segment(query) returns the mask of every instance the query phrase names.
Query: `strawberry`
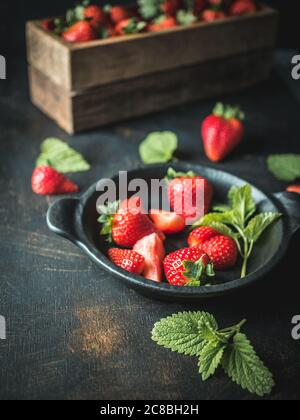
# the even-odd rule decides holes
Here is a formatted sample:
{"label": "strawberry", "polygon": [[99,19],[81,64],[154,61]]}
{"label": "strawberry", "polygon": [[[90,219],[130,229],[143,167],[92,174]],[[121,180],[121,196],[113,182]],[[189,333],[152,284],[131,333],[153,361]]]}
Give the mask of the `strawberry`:
{"label": "strawberry", "polygon": [[242,141],[244,134],[244,127],[242,121],[244,119],[244,115],[238,107],[225,106],[219,102],[215,108],[212,115],[208,116],[204,121],[202,125],[202,134],[205,153],[210,160],[214,162],[220,162],[232,152]]}
{"label": "strawberry", "polygon": [[176,17],[177,12],[182,8],[182,1],[180,0],[166,0],[162,3],[161,8],[162,12],[166,15]]}
{"label": "strawberry", "polygon": [[79,21],[73,25],[62,34],[63,39],[68,42],[72,43],[81,42],[86,42],[94,40],[98,38],[98,35],[95,29],[91,24],[90,22],[86,21]]}
{"label": "strawberry", "polygon": [[136,18],[129,18],[131,19],[126,19],[121,21],[116,25],[115,30],[118,35],[126,35],[139,33],[143,31],[146,27],[147,26],[145,22],[140,21]]}
{"label": "strawberry", "polygon": [[165,256],[165,250],[163,242],[158,234],[154,233],[143,238],[134,245],[134,251],[142,255],[145,259],[145,266],[143,271],[143,275],[146,279],[151,280],[157,282],[161,282],[163,274],[163,260]]}
{"label": "strawberry", "polygon": [[198,219],[209,211],[213,196],[213,187],[208,180],[192,172],[186,173],[177,173],[172,169],[170,168],[167,175],[167,179],[169,180],[168,189],[168,194],[171,208],[178,214],[182,215],[185,218]]}
{"label": "strawberry", "polygon": [[196,286],[200,286],[202,280],[205,275],[210,276],[214,276],[213,268],[208,256],[199,248],[195,247],[193,248],[183,248],[168,255],[164,260],[164,267],[166,278],[171,285],[178,286],[183,286],[187,285]]}
{"label": "strawberry", "polygon": [[36,194],[41,195],[57,195],[62,194],[75,193],[79,191],[79,187],[63,175],[51,167],[47,166],[38,166],[34,171],[32,175],[32,189]]}
{"label": "strawberry", "polygon": [[290,185],[287,189],[288,192],[296,193],[300,194],[300,185]]}
{"label": "strawberry", "polygon": [[209,9],[206,9],[202,14],[202,20],[206,22],[212,22],[216,20],[224,19],[226,16],[225,12],[221,11],[217,11]]}
{"label": "strawberry", "polygon": [[84,16],[87,20],[88,19],[92,26],[98,29],[103,25],[105,24],[106,20],[106,16],[102,8],[98,6],[94,5],[89,5],[91,6],[87,6],[84,10]]}
{"label": "strawberry", "polygon": [[165,16],[161,16],[150,24],[149,23],[148,30],[150,32],[157,32],[165,30],[174,28],[178,26],[175,18],[170,16],[171,17]]}
{"label": "strawberry", "polygon": [[50,31],[54,31],[55,29],[55,23],[53,19],[47,19],[42,22],[43,29],[44,28],[46,30]]}
{"label": "strawberry", "polygon": [[185,220],[182,216],[177,214],[173,212],[169,212],[161,210],[151,210],[150,215],[153,222],[157,229],[166,234],[176,234],[181,232],[185,229],[186,225]]}
{"label": "strawberry", "polygon": [[160,232],[158,232],[154,225],[146,213],[145,215],[141,207],[141,201],[139,197],[133,197],[133,198],[123,201],[120,206],[120,202],[110,203],[106,206],[101,206],[100,209],[102,213],[98,221],[103,225],[101,233],[103,235],[108,235],[109,241],[113,240],[118,245],[127,248],[133,247],[136,243],[138,241],[144,237],[153,233],[158,233],[164,240],[164,235]]}
{"label": "strawberry", "polygon": [[111,20],[114,24],[118,24],[120,22],[130,18],[133,17],[133,12],[128,8],[121,6],[106,6],[105,9],[106,12],[110,14],[110,18]]}
{"label": "strawberry", "polygon": [[108,255],[111,261],[116,265],[124,269],[125,270],[135,274],[140,274],[143,272],[145,265],[145,258],[141,255],[134,251],[114,248],[108,250]]}
{"label": "strawberry", "polygon": [[191,232],[188,238],[188,245],[191,247],[200,246],[207,241],[217,236],[220,236],[220,233],[216,230],[210,227],[203,226],[203,227],[196,228],[196,229]]}
{"label": "strawberry", "polygon": [[253,13],[257,11],[257,8],[255,4],[252,0],[236,0],[238,1],[234,1],[229,10],[229,14],[232,16],[238,16],[246,14]]}
{"label": "strawberry", "polygon": [[200,249],[208,255],[212,261],[216,270],[225,270],[233,267],[236,265],[238,257],[238,250],[237,246],[235,242],[232,238],[225,236],[219,235],[205,242],[201,245]]}
{"label": "strawberry", "polygon": [[197,16],[199,16],[202,12],[206,6],[207,4],[207,0],[195,0],[194,3],[194,14]]}

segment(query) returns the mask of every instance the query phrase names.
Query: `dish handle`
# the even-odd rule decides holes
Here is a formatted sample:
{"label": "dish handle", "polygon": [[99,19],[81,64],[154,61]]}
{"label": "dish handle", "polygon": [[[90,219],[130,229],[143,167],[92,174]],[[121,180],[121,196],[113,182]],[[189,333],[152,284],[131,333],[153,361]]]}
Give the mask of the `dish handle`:
{"label": "dish handle", "polygon": [[286,192],[275,193],[274,195],[277,200],[279,200],[284,207],[290,217],[291,221],[291,223],[292,233],[295,234],[298,230],[300,227],[300,195],[296,193]]}
{"label": "dish handle", "polygon": [[75,228],[75,215],[76,209],[79,203],[79,199],[74,197],[62,198],[55,201],[49,208],[47,214],[47,224],[50,230],[58,235],[63,237],[69,240],[74,243],[78,244],[79,240]]}

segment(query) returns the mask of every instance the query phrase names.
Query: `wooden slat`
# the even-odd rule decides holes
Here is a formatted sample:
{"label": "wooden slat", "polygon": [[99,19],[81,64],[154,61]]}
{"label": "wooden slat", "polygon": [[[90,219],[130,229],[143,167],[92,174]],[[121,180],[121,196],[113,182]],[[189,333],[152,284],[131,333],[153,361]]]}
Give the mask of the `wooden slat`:
{"label": "wooden slat", "polygon": [[[126,119],[165,109],[180,104],[188,103],[197,99],[212,97],[248,87],[265,79],[270,72],[272,60],[272,50],[261,50],[224,59],[213,60],[208,62],[138,78],[90,89],[84,92],[69,94],[55,86],[39,72],[35,70],[31,70],[35,105],[40,107],[57,122],[63,128],[70,133],[82,131]],[[72,103],[72,115],[69,114],[70,99]],[[45,95],[47,95],[47,102],[45,103]]]}
{"label": "wooden slat", "polygon": [[29,23],[29,62],[55,82],[66,89],[78,92],[91,87],[99,86],[187,66],[202,62],[257,50],[272,48],[275,44],[277,24],[277,14],[274,10],[264,6],[260,11],[255,14],[229,18],[225,20],[208,23],[200,23],[187,27],[179,27],[162,33],[142,34],[106,40],[99,40],[88,43],[70,45],[43,30],[38,23]]}
{"label": "wooden slat", "polygon": [[61,41],[60,38],[45,30],[36,22],[28,22],[26,26],[27,48],[27,58],[29,63],[48,77],[56,84],[63,87],[67,90],[71,90],[72,86],[70,67],[70,50],[69,46]]}

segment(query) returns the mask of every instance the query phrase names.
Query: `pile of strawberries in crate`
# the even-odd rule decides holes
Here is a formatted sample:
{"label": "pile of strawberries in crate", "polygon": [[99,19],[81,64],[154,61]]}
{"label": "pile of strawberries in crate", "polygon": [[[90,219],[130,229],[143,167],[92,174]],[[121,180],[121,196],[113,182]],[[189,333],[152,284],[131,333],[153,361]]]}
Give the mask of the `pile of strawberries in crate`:
{"label": "pile of strawberries in crate", "polygon": [[181,26],[192,25],[198,21],[210,22],[232,16],[239,16],[250,13],[256,12],[258,8],[254,0],[138,0],[137,5],[133,6],[115,6],[105,5],[102,1],[98,0],[99,4],[92,3],[88,0],[85,0],[73,9],[68,10],[65,17],[54,19],[48,19],[43,22],[44,29],[51,31],[62,37],[65,41],[73,43],[80,42],[86,42],[98,39],[102,39],[147,32],[157,32]]}

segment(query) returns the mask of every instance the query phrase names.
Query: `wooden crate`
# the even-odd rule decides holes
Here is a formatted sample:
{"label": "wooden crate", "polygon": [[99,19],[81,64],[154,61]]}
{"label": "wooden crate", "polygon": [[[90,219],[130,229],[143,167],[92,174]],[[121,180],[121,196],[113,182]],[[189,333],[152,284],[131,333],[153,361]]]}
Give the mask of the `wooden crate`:
{"label": "wooden crate", "polygon": [[265,79],[270,72],[272,61],[272,52],[275,46],[278,16],[274,10],[263,5],[257,13],[208,23],[200,23],[187,27],[180,27],[159,33],[147,33],[105,40],[98,40],[83,44],[68,44],[58,37],[42,28],[40,21],[28,22],[27,27],[27,37],[30,89],[33,103],[54,120],[70,134],[185,103],[198,99],[215,96],[245,88]]}

